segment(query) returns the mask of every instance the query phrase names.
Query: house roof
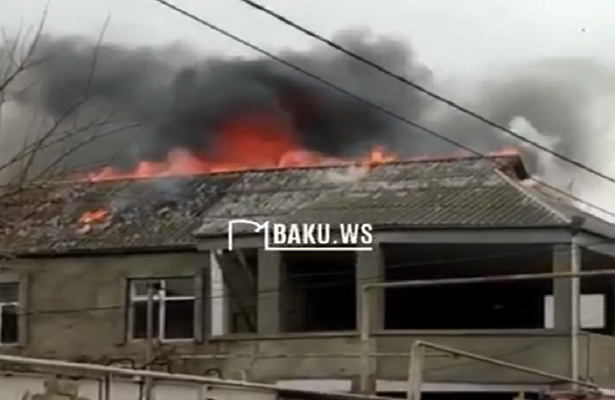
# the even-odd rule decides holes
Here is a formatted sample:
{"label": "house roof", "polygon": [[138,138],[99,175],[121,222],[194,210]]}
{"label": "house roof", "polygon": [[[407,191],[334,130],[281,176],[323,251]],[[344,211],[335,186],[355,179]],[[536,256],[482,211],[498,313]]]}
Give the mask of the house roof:
{"label": "house roof", "polygon": [[[216,204],[203,215],[203,224],[196,233],[202,236],[217,236],[226,229],[229,220],[243,218],[286,223],[369,223],[379,228],[540,227],[565,225],[570,222],[537,199],[530,196],[513,183],[519,176],[520,159],[513,157],[502,157],[489,160],[470,158],[455,158],[383,164],[371,169],[363,175],[354,176],[343,169],[304,169],[252,172],[245,174],[239,182],[230,188],[224,200]],[[493,160],[501,166],[499,170],[494,169]]]}
{"label": "house roof", "polygon": [[[2,225],[2,247],[21,254],[41,254],[91,251],[136,250],[175,248],[193,248],[196,241],[195,235],[210,236],[226,236],[228,220],[240,218],[285,222],[372,223],[376,229],[399,228],[511,228],[522,227],[531,228],[567,226],[571,223],[569,216],[518,182],[528,177],[518,156],[501,156],[488,159],[468,158],[435,159],[382,164],[363,170],[342,166],[235,172],[180,178],[161,178],[149,180],[51,183],[27,190],[5,199],[0,214]],[[106,209],[106,215],[97,222],[87,225],[77,222],[83,213]]]}

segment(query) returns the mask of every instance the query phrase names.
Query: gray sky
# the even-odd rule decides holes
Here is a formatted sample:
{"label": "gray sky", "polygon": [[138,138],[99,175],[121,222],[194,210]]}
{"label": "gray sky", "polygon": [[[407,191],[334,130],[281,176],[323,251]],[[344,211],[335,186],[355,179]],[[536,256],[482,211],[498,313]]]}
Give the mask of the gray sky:
{"label": "gray sky", "polygon": [[[259,0],[264,4],[326,36],[347,27],[368,26],[376,33],[395,34],[407,39],[416,50],[421,61],[434,70],[438,77],[456,76],[546,56],[587,56],[610,61],[615,38],[615,28],[609,18],[615,11],[613,0],[367,0]],[[46,27],[47,33],[97,36],[106,17],[110,15],[110,25],[106,35],[107,40],[131,45],[166,44],[180,41],[209,52],[222,52],[228,54],[249,54],[249,50],[150,0],[50,0],[50,13]],[[176,4],[232,32],[268,49],[289,48],[299,49],[311,45],[313,40],[235,0],[171,0]],[[20,26],[35,24],[48,0],[1,0],[0,26],[12,32]]]}

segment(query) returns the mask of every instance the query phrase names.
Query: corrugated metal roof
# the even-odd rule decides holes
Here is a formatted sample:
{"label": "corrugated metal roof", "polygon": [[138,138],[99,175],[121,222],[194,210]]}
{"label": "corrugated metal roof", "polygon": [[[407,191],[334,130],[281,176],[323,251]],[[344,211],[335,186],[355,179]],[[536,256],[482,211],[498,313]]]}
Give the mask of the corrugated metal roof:
{"label": "corrugated metal roof", "polygon": [[[500,157],[489,160],[473,158],[460,158],[393,163],[375,166],[366,171],[345,167],[302,168],[215,174],[184,178],[88,183],[57,183],[31,189],[7,199],[0,213],[7,223],[3,228],[3,246],[19,253],[60,253],[76,251],[100,251],[192,246],[195,242],[194,231],[206,236],[226,235],[228,220],[240,218],[286,222],[369,223],[381,228],[426,227],[547,227],[567,225],[571,222],[547,204],[516,185],[505,175],[521,168],[518,157]],[[86,228],[77,222],[83,212],[108,209],[107,216]],[[496,171],[493,165],[494,160],[501,164],[500,170]]]}

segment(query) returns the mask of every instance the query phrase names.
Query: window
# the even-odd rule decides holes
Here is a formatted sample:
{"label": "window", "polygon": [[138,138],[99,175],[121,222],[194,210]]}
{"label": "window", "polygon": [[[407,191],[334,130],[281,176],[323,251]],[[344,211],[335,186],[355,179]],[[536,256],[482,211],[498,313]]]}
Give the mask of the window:
{"label": "window", "polygon": [[13,344],[17,343],[19,334],[18,329],[18,303],[19,283],[0,283],[0,344]]}
{"label": "window", "polygon": [[131,328],[131,338],[136,339],[146,339],[148,323],[148,290],[152,289],[153,323],[153,338],[159,340],[190,339],[194,337],[195,315],[195,283],[193,278],[166,278],[164,279],[143,279],[131,280],[130,290]]}

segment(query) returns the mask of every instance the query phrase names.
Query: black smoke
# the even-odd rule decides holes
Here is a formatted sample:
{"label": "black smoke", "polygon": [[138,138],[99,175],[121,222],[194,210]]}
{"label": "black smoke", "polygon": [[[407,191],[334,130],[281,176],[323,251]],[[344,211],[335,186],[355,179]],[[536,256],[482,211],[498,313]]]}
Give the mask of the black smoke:
{"label": "black smoke", "polygon": [[[363,151],[375,144],[391,147],[398,132],[397,121],[370,106],[269,58],[248,59],[198,56],[166,49],[130,49],[117,45],[98,45],[86,39],[45,37],[39,44],[36,56],[45,60],[29,73],[36,76],[37,89],[25,92],[18,99],[21,104],[41,109],[56,118],[71,114],[77,106],[85,108],[88,116],[96,115],[102,110],[117,119],[138,123],[139,127],[84,147],[72,159],[115,155],[113,163],[128,166],[138,160],[162,160],[173,148],[181,148],[201,154],[220,131],[220,126],[234,116],[254,112],[268,113],[284,120],[306,148],[332,156],[349,156]],[[281,57],[302,68],[360,96],[413,118],[419,118],[428,102],[417,93],[400,87],[394,81],[347,57],[329,49],[320,48],[312,51],[287,53]],[[354,31],[341,34],[336,39],[356,52],[414,80],[429,84],[431,75],[428,69],[419,64],[405,43],[389,38],[371,39],[365,32]]]}
{"label": "black smoke", "polygon": [[[43,37],[34,55],[43,61],[28,71],[20,85],[28,89],[16,90],[15,101],[20,107],[18,120],[28,119],[32,113],[41,111],[53,121],[62,120],[62,128],[103,116],[116,125],[127,124],[132,127],[83,143],[93,135],[72,135],[60,145],[52,146],[40,156],[47,161],[57,158],[60,152],[78,145],[62,165],[71,167],[94,164],[109,164],[129,168],[138,160],[161,160],[175,147],[201,154],[206,151],[222,124],[234,115],[256,111],[279,115],[307,148],[332,156],[356,155],[376,143],[405,156],[445,153],[456,150],[453,146],[385,114],[366,104],[268,58],[235,58],[204,56],[175,48],[129,48],[121,45],[97,44],[87,38]],[[503,126],[507,126],[516,118],[525,118],[542,136],[551,138],[555,150],[583,162],[592,162],[592,141],[587,137],[595,134],[585,115],[592,94],[604,90],[606,81],[613,88],[613,77],[600,66],[584,60],[558,59],[497,71],[484,77],[473,95],[451,91],[451,96]],[[497,150],[505,146],[521,146],[504,134],[472,118],[449,109],[395,80],[333,49],[318,47],[302,52],[282,52],[282,58],[340,87],[409,119],[417,121],[452,139],[481,152]],[[447,92],[406,42],[390,37],[374,37],[365,31],[351,30],[340,33],[332,39],[350,50],[416,82],[440,92]],[[24,134],[23,123],[4,130],[13,139]],[[531,166],[540,154],[525,148]],[[101,123],[88,131],[103,130]]]}

